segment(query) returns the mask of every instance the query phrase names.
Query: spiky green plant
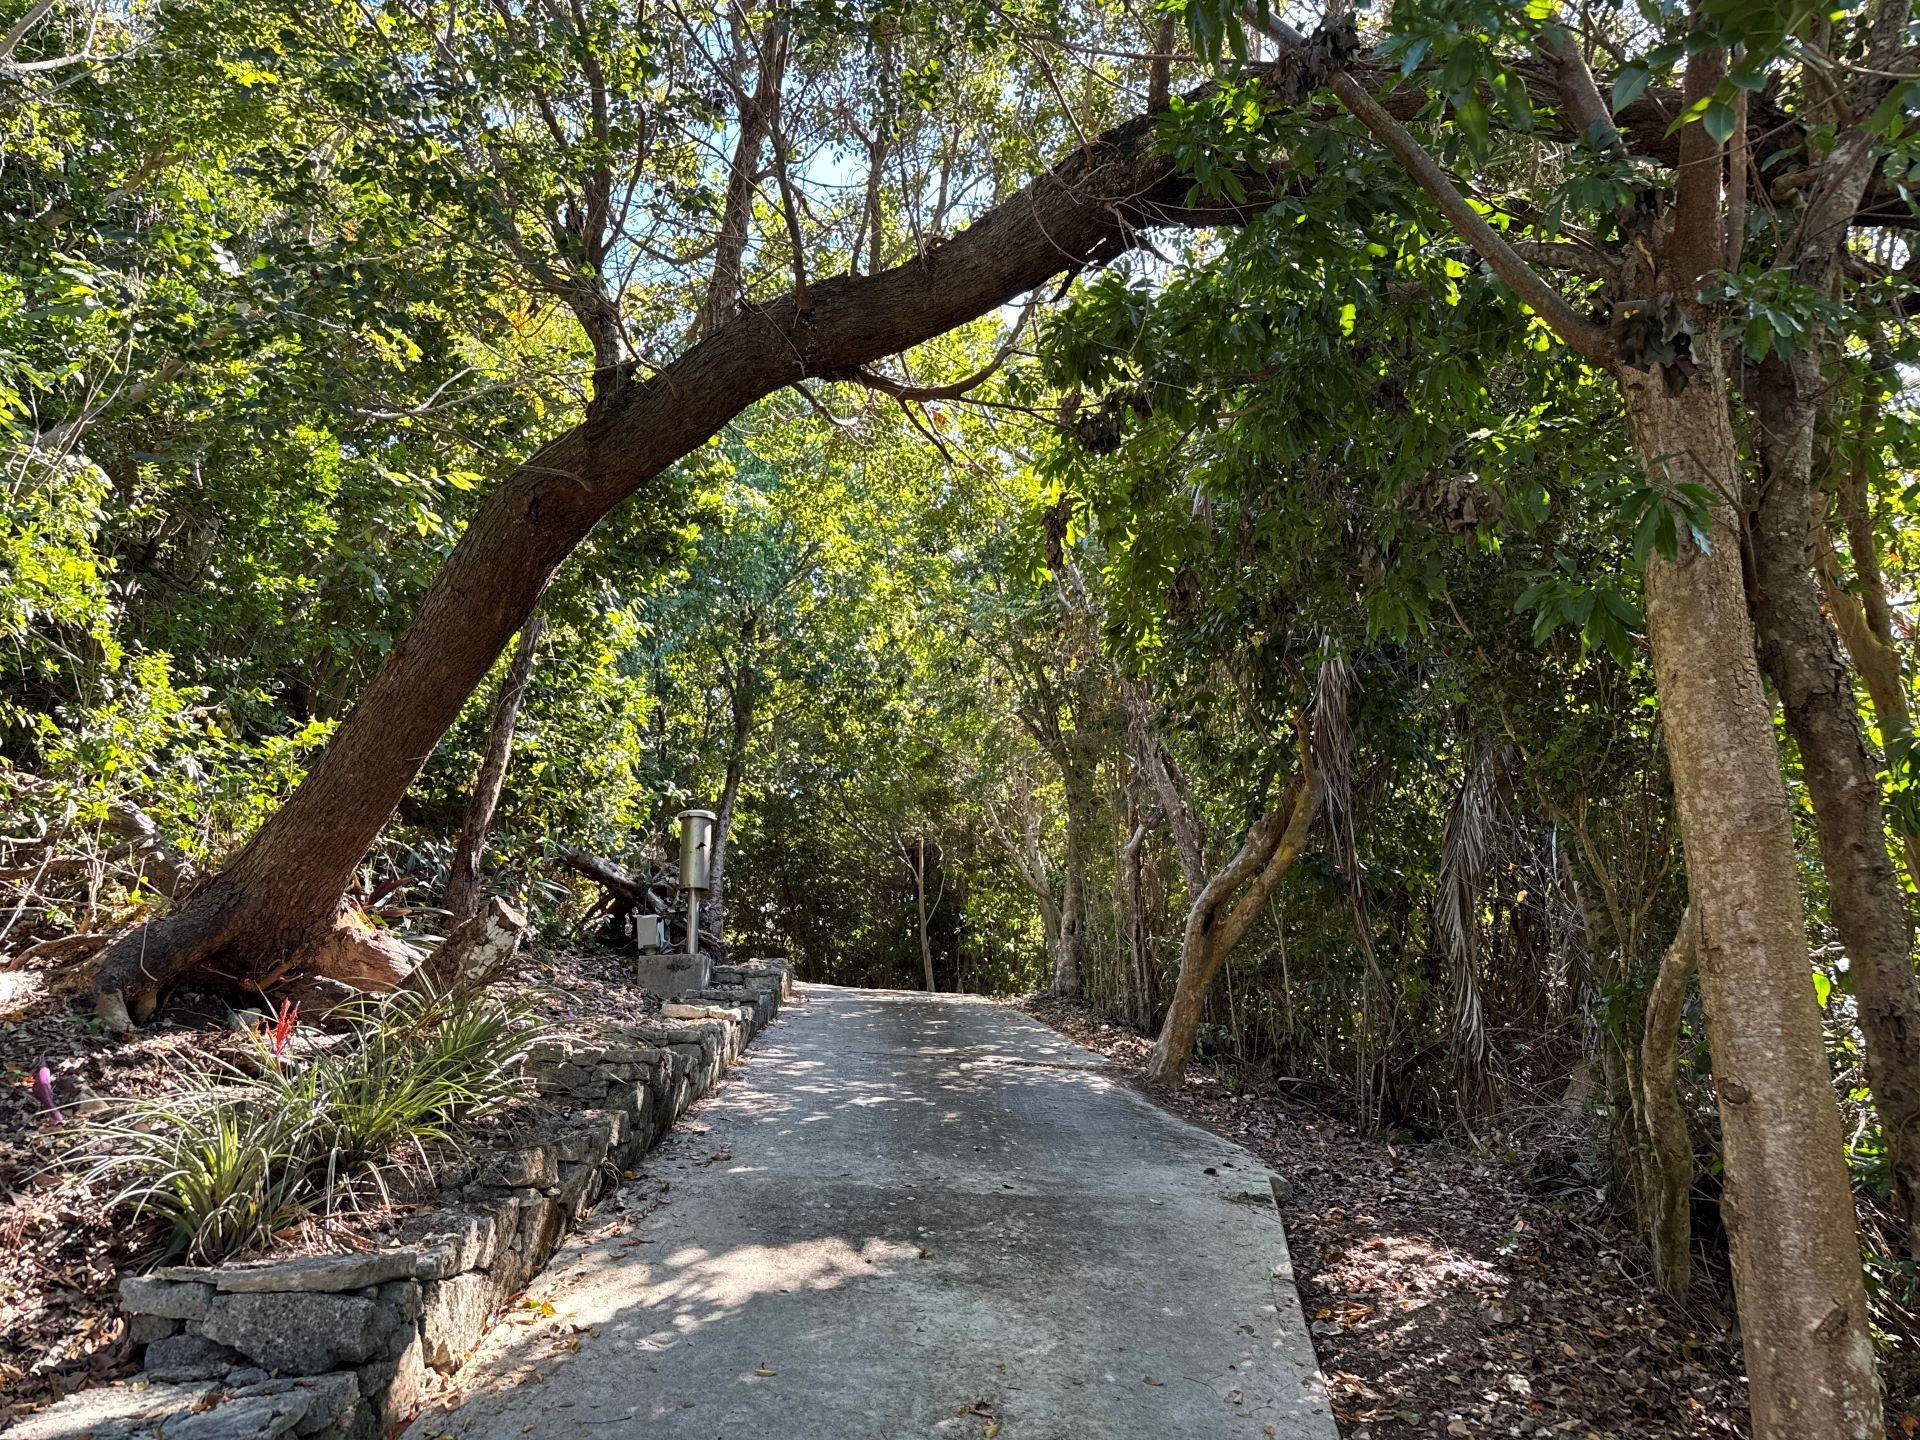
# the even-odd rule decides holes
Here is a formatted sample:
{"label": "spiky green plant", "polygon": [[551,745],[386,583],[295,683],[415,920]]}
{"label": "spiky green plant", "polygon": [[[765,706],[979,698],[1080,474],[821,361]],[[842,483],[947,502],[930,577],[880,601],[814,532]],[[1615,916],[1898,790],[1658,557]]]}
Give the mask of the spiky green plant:
{"label": "spiky green plant", "polygon": [[163,1098],[124,1100],[75,1130],[73,1163],[88,1181],[107,1185],[111,1201],[138,1216],[163,1219],[171,1230],[170,1252],[210,1263],[262,1242],[300,1213],[315,1206],[335,1210],[362,1178],[386,1193],[384,1169],[405,1155],[427,1165],[433,1153],[459,1146],[463,1124],[520,1093],[518,1007],[472,991],[442,992],[420,982],[389,996],[359,1003],[347,1016],[349,1030],[335,1045],[306,1056],[277,1052],[264,1041],[250,1066],[211,1062],[181,1065],[177,1082]]}
{"label": "spiky green plant", "polygon": [[214,1261],[263,1241],[303,1212],[306,1199],[306,1156],[315,1126],[311,1108],[272,1100],[253,1085],[231,1083],[234,1076],[222,1068],[183,1067],[184,1086],[174,1095],[125,1102],[109,1118],[86,1122],[76,1137],[86,1157],[86,1180],[108,1186],[110,1202],[140,1217],[161,1219],[169,1228],[169,1253],[195,1261]]}
{"label": "spiky green plant", "polygon": [[432,1150],[458,1147],[462,1123],[499,1106],[520,1092],[517,1008],[481,993],[438,990],[420,979],[390,995],[355,1004],[347,1042],[298,1065],[269,1067],[262,1078],[293,1106],[309,1105],[318,1119],[312,1139],[312,1167],[318,1192],[329,1209],[336,1207],[345,1180],[365,1174],[384,1190],[383,1167],[403,1152],[426,1164]]}

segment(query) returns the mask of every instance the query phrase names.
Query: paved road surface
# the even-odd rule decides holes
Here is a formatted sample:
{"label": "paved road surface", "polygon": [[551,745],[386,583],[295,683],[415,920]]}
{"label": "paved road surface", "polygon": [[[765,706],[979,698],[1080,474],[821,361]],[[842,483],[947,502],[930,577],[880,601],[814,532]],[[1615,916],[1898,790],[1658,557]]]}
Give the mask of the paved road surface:
{"label": "paved road surface", "polygon": [[1174,1118],[1116,1082],[1100,1058],[1021,1013],[973,998],[802,986],[792,1009],[757,1041],[745,1065],[646,1160],[642,1170],[559,1255],[532,1295],[553,1300],[553,1316],[499,1326],[462,1371],[463,1407],[423,1414],[409,1434],[477,1440],[586,1436],[681,1440],[886,1440],[998,1436],[1000,1440],[1336,1440],[1302,1319],[1266,1169],[1248,1152]]}

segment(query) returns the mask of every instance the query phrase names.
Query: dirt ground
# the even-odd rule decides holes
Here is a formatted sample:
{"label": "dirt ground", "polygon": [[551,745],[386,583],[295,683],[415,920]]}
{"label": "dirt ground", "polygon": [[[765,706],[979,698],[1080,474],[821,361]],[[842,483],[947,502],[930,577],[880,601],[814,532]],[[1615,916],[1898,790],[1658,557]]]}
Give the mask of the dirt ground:
{"label": "dirt ground", "polygon": [[1178,1091],[1146,1085],[1147,1039],[1058,1002],[1037,998],[1022,1007],[1110,1058],[1164,1106],[1253,1150],[1293,1186],[1283,1211],[1303,1303],[1344,1440],[1534,1436],[1593,1440],[1715,1440],[1747,1434],[1743,1372],[1728,1316],[1710,1293],[1684,1311],[1651,1287],[1636,1238],[1575,1214],[1563,1196],[1542,1195],[1518,1167],[1441,1144],[1396,1145],[1272,1094],[1256,1094],[1229,1071],[1196,1064]]}

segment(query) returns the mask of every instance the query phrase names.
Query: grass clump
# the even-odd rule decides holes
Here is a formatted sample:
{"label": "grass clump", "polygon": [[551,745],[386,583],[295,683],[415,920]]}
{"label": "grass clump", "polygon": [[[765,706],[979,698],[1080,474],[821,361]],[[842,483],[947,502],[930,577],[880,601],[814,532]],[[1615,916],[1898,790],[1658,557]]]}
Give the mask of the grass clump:
{"label": "grass clump", "polygon": [[322,1047],[289,1047],[286,1017],[245,1062],[206,1061],[180,1065],[179,1083],[162,1096],[121,1101],[74,1129],[74,1161],[89,1182],[106,1186],[111,1204],[168,1226],[168,1256],[209,1264],[259,1245],[308,1212],[339,1210],[368,1181],[385,1197],[387,1167],[460,1147],[464,1126],[520,1094],[520,1008],[476,991],[439,992],[418,982],[386,996],[356,1003],[346,1015],[347,1031]]}

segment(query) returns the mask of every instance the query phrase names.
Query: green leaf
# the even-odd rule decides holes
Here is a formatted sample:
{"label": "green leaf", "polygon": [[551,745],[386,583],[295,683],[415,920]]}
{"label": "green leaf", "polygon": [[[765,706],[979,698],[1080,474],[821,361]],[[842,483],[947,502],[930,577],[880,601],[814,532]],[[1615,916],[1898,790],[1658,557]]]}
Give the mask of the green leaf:
{"label": "green leaf", "polygon": [[1702,116],[1702,125],[1717,143],[1724,145],[1732,135],[1737,119],[1735,108],[1723,100],[1715,98],[1709,101]]}
{"label": "green leaf", "polygon": [[1616,77],[1611,90],[1611,108],[1614,113],[1618,113],[1633,102],[1648,88],[1652,78],[1651,71],[1639,66],[1629,65],[1622,68]]}
{"label": "green leaf", "polygon": [[1654,548],[1658,534],[1660,514],[1663,508],[1657,501],[1648,505],[1642,513],[1636,526],[1632,544],[1632,553],[1636,564],[1644,567]]}

